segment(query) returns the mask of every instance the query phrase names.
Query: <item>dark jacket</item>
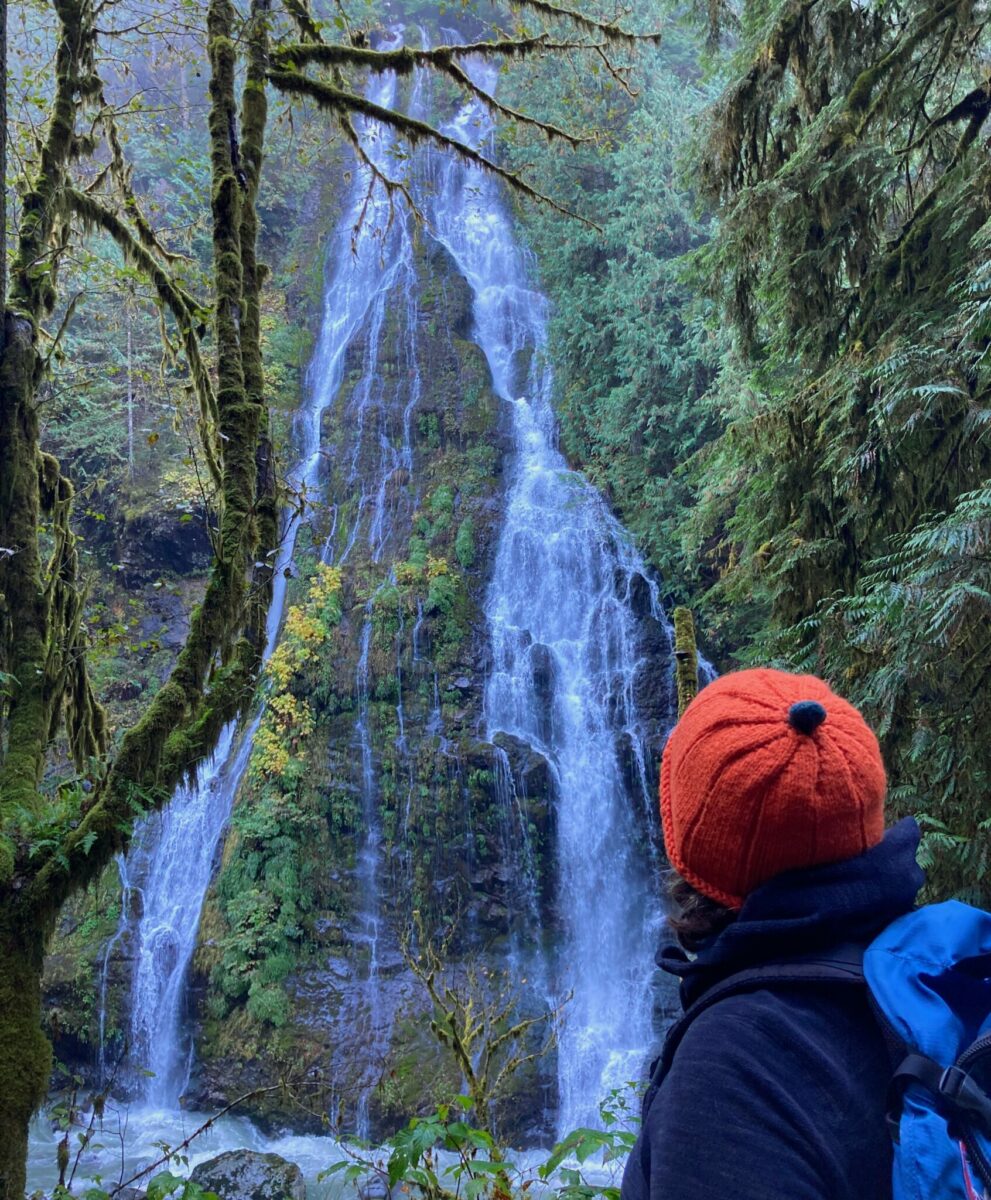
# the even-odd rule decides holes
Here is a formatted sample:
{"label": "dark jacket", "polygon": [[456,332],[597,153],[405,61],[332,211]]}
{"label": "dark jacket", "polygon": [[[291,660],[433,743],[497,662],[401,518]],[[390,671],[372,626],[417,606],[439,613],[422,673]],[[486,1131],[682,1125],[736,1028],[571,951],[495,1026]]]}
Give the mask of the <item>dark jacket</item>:
{"label": "dark jacket", "polygon": [[[624,1175],[621,1200],[890,1200],[891,1147],[884,1119],[884,1099],[891,1072],[889,1052],[869,1007],[865,987],[807,983],[771,986],[720,1000],[696,1018],[678,1047],[670,1069],[644,1114],[644,1122]],[[691,963],[672,949],[659,953],[658,964],[681,977],[682,1004],[691,1004],[709,988],[735,972],[851,942],[865,945],[893,919],[911,909],[924,878],[914,859],[920,833],[910,818],[890,829],[881,844],[854,860],[779,876],[749,896],[736,922],[712,940]]]}

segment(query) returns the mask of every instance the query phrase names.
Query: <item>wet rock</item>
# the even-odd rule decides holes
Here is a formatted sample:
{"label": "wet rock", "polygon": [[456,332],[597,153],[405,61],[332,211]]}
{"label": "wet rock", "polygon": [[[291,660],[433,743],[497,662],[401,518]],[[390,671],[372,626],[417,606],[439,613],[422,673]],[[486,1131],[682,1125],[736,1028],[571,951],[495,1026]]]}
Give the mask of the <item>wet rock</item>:
{"label": "wet rock", "polygon": [[553,702],[556,674],[556,665],[552,654],[548,647],[538,643],[532,646],[530,652],[530,664],[532,675],[536,713],[538,720],[538,730],[541,740],[546,744],[553,743]]}
{"label": "wet rock", "polygon": [[632,613],[638,620],[651,616],[652,600],[649,582],[640,574],[636,573],[629,580],[629,600]]}
{"label": "wet rock", "polygon": [[189,521],[188,514],[165,507],[159,500],[140,511],[125,513],[117,532],[118,553],[127,570],[128,578],[160,574],[163,570],[185,575],[205,571],[209,566],[212,552],[203,513],[199,512]]}
{"label": "wet rock", "polygon": [[104,697],[111,700],[122,701],[128,701],[136,699],[145,690],[142,682],[135,680],[112,680],[104,690]]}
{"label": "wet rock", "polygon": [[356,1188],[359,1200],[391,1200],[393,1192],[388,1185],[387,1177],[382,1174],[375,1174],[358,1181]]}
{"label": "wet rock", "polygon": [[305,1200],[306,1188],[302,1173],[298,1166],[273,1153],[268,1154],[247,1150],[236,1150],[224,1153],[195,1167],[190,1178],[206,1190],[214,1192],[223,1200]]}
{"label": "wet rock", "polygon": [[660,742],[673,723],[676,710],[676,698],[672,665],[670,637],[664,626],[654,618],[648,616],[640,624],[640,644],[641,664],[634,681],[634,702],[641,719],[645,722],[652,742]]}

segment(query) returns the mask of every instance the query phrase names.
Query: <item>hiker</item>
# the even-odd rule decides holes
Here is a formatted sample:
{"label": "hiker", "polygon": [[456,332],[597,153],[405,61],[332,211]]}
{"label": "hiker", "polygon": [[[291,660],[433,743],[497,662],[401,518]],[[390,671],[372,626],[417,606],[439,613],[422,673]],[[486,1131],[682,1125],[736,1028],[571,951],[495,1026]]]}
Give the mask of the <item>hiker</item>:
{"label": "hiker", "polygon": [[[891,1200],[892,1140],[884,1118],[893,1060],[857,966],[864,948],[896,918],[912,910],[924,877],[915,860],[920,833],[912,818],[884,830],[885,774],[877,739],[857,710],[816,677],[758,668],[723,675],[699,692],[669,738],[662,760],[661,807],[667,854],[678,877],[671,887],[671,926],[679,944],[661,948],[657,963],[679,978],[684,1008],[711,998],[683,1030],[676,1026],[645,1096],[643,1125],[623,1178],[621,1200]],[[735,993],[727,981],[761,966],[775,979],[751,979]]]}

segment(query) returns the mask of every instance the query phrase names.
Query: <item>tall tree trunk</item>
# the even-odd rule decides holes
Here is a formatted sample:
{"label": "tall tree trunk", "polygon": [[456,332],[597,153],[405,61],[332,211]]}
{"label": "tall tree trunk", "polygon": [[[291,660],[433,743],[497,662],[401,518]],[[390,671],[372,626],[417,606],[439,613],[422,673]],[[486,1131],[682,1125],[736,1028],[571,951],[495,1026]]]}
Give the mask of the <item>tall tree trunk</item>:
{"label": "tall tree trunk", "polygon": [[[0,0],[0,311],[5,306],[7,287],[6,196],[7,119],[7,0]],[[0,319],[0,356],[4,347],[4,322]]]}
{"label": "tall tree trunk", "polygon": [[22,1200],[25,1194],[29,1122],[46,1093],[51,1067],[51,1048],[41,1029],[42,1005],[43,934],[36,925],[19,923],[17,909],[8,892],[0,903],[0,1082],[0,1200]]}

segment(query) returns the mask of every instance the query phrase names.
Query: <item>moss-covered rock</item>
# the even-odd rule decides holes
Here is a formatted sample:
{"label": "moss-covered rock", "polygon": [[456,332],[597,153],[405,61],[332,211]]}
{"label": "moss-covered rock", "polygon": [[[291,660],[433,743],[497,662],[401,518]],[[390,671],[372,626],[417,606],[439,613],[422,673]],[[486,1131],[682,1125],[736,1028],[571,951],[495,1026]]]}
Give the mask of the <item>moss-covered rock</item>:
{"label": "moss-covered rock", "polygon": [[215,1193],[222,1200],[306,1200],[306,1186],[300,1168],[275,1154],[246,1150],[228,1151],[193,1168],[190,1179],[208,1192]]}
{"label": "moss-covered rock", "polygon": [[52,952],[46,958],[43,981],[45,1028],[53,1043],[57,1065],[85,1070],[95,1077],[95,1069],[99,1064],[101,1036],[106,1064],[112,1066],[121,1053],[129,976],[125,960],[107,952],[120,927],[122,892],[118,869],[114,862],[88,892],[73,898],[62,911]]}

